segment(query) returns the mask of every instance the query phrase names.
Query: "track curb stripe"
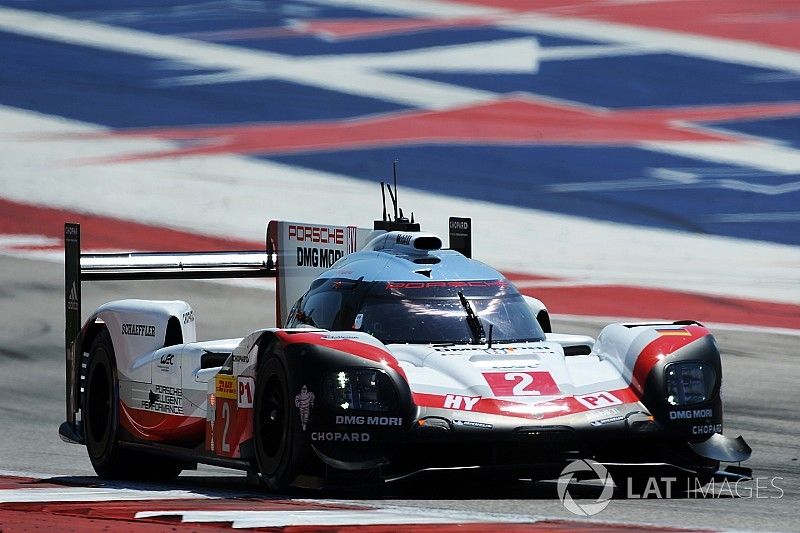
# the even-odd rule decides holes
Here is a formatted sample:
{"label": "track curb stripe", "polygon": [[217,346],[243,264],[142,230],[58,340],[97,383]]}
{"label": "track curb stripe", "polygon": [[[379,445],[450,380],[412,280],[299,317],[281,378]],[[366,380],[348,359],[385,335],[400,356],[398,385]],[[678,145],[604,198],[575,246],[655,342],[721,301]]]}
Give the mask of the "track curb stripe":
{"label": "track curb stripe", "polygon": [[445,510],[409,508],[396,506],[376,507],[348,501],[285,499],[247,495],[243,497],[212,497],[183,490],[145,489],[140,490],[121,488],[59,485],[46,479],[0,475],[0,527],[5,531],[41,530],[94,532],[107,531],[112,528],[135,532],[176,531],[221,531],[263,529],[331,531],[387,532],[400,530],[409,531],[430,531],[435,527],[438,532],[485,533],[500,530],[517,532],[593,530],[602,532],[623,531],[689,531],[685,529],[584,521],[557,520],[525,515],[499,515]]}

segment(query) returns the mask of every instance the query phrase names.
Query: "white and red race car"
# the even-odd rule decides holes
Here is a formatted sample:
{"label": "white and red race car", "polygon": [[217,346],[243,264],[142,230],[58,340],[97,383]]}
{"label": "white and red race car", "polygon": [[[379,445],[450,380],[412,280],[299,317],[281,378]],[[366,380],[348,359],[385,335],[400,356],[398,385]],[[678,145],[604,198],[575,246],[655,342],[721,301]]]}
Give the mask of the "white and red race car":
{"label": "white and red race car", "polygon": [[[517,477],[551,478],[573,459],[591,459],[609,468],[648,475],[659,469],[707,482],[723,462],[747,460],[751,451],[742,439],[723,436],[720,354],[712,334],[693,321],[607,325],[597,338],[551,333],[547,311],[539,301],[521,295],[510,281],[491,267],[470,258],[470,219],[451,219],[450,250],[437,235],[421,232],[418,224],[395,215],[375,222],[374,229],[273,221],[269,224],[264,252],[80,254],[80,226],[65,224],[67,419],[58,431],[64,440],[84,445],[99,476],[167,478],[203,462],[255,473],[270,487],[395,479],[427,469],[464,467],[501,470]],[[81,325],[81,282],[90,280],[242,277],[277,276],[277,324],[234,339],[197,341],[193,307],[182,301],[117,300],[100,306]]]}

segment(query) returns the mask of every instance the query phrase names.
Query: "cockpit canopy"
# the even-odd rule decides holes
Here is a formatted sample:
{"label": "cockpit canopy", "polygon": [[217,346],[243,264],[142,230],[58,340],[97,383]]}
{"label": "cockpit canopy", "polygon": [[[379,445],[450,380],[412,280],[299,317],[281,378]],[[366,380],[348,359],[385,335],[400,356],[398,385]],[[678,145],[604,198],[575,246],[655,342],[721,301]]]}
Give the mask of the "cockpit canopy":
{"label": "cockpit canopy", "polygon": [[[448,281],[371,281],[330,278],[316,280],[307,294],[298,301],[290,312],[287,327],[301,327],[305,325],[339,331],[357,330],[371,334],[386,344],[399,343],[428,344],[463,344],[483,342],[491,331],[492,342],[502,343],[544,340],[544,334],[539,324],[525,301],[513,285],[503,279]],[[477,317],[477,321],[469,319],[471,312]]]}

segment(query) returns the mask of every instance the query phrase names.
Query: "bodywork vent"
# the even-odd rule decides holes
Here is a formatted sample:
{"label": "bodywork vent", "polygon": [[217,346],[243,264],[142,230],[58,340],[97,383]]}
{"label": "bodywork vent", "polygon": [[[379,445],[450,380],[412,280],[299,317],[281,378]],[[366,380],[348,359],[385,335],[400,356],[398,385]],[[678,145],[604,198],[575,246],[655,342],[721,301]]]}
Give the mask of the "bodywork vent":
{"label": "bodywork vent", "polygon": [[217,352],[205,351],[201,356],[201,369],[209,368],[220,367],[224,365],[227,359],[231,354],[224,352]]}
{"label": "bodywork vent", "polygon": [[560,442],[574,438],[574,429],[567,426],[523,426],[515,429],[513,434],[517,437],[533,440],[540,442]]}

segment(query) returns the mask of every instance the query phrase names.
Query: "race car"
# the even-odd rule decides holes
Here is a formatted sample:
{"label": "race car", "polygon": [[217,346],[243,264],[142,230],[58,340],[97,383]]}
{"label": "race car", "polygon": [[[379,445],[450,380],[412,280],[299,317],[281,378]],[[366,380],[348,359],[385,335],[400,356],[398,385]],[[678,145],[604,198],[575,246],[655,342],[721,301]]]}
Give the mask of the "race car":
{"label": "race car", "polygon": [[[610,324],[595,338],[551,332],[548,310],[540,301],[523,295],[498,271],[471,257],[471,219],[450,218],[450,247],[396,209],[369,228],[274,221],[268,224],[265,250],[248,252],[81,254],[79,225],[65,224],[66,418],[59,431],[63,441],[85,445],[96,473],[103,478],[170,478],[200,462],[243,470],[273,489],[393,480],[431,469],[478,469],[535,479],[551,479],[575,459],[591,459],[611,470],[649,474],[660,469],[706,482],[719,470],[720,462],[740,463],[752,453],[742,438],[724,437],[720,353],[709,329],[694,321]],[[194,309],[184,301],[116,300],[97,308],[80,327],[82,281],[115,279],[136,280],[276,276],[276,324],[233,339],[197,341]]]}

